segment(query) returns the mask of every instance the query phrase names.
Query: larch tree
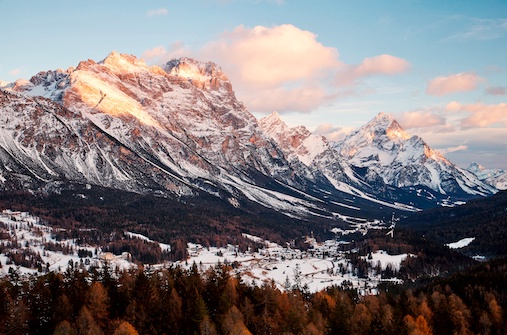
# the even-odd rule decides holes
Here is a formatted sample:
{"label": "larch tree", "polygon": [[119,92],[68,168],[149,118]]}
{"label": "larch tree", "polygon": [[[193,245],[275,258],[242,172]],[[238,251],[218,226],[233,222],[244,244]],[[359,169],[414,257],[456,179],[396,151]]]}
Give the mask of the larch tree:
{"label": "larch tree", "polygon": [[80,311],[78,317],[76,321],[77,335],[102,335],[104,334],[93,318],[90,312],[86,306],[83,306]]}
{"label": "larch tree", "polygon": [[66,320],[65,320],[56,325],[53,335],[76,335],[76,331],[72,325]]}
{"label": "larch tree", "polygon": [[96,322],[102,329],[105,329],[109,318],[109,297],[107,292],[102,283],[98,282],[94,282],[90,287],[86,295],[86,306],[89,311]]}
{"label": "larch tree", "polygon": [[128,322],[126,321],[122,321],[118,327],[115,330],[113,334],[114,335],[139,335],[138,331]]}

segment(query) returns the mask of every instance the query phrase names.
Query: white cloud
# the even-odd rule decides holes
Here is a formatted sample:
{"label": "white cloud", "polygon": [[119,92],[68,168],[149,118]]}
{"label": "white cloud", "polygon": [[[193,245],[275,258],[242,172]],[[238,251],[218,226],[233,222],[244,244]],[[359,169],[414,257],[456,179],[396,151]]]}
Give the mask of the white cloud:
{"label": "white cloud", "polygon": [[489,40],[493,40],[507,36],[507,19],[503,18],[493,19],[473,18],[463,17],[455,17],[455,19],[465,21],[466,27],[465,29],[444,39],[444,41],[467,41],[474,40],[478,41]]}
{"label": "white cloud", "polygon": [[161,16],[166,15],[168,14],[168,10],[165,8],[160,8],[158,9],[153,10],[149,10],[147,11],[147,15],[148,17]]}
{"label": "white cloud", "polygon": [[185,57],[192,55],[192,50],[181,41],[176,41],[170,45],[168,49],[161,45],[145,51],[141,56],[146,62],[153,64],[161,65],[172,59],[176,58]]}
{"label": "white cloud", "polygon": [[386,54],[382,54],[377,56],[364,59],[360,65],[356,67],[354,71],[357,76],[366,76],[383,74],[386,75],[392,75],[405,72],[410,68],[410,63],[403,59]]}
{"label": "white cloud", "polygon": [[313,134],[325,136],[328,140],[333,141],[338,141],[343,139],[355,129],[352,127],[338,127],[333,125],[329,123],[324,123],[326,124],[320,124],[313,132]]}

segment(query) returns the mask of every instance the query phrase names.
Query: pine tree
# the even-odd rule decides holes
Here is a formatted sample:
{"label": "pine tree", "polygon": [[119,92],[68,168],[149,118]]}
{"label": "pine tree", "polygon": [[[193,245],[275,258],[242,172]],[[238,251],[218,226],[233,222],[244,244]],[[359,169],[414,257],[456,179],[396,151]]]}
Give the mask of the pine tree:
{"label": "pine tree", "polygon": [[7,307],[7,316],[4,321],[5,334],[10,334],[14,335],[21,334],[19,335],[28,333],[29,328],[28,323],[28,318],[29,312],[27,306],[21,298],[12,299],[8,294],[6,299]]}

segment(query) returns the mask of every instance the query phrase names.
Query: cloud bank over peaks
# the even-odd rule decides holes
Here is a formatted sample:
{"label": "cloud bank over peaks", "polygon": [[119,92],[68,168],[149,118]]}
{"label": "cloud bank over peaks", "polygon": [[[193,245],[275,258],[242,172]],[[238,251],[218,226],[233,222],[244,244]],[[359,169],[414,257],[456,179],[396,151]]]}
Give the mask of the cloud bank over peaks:
{"label": "cloud bank over peaks", "polygon": [[444,108],[449,112],[465,112],[469,115],[461,120],[460,125],[463,129],[476,128],[480,128],[497,125],[507,126],[507,103],[502,103],[490,105],[482,103],[462,104],[453,100]]}
{"label": "cloud bank over peaks", "polygon": [[325,136],[329,141],[339,141],[343,139],[352,132],[352,131],[356,129],[352,127],[338,127],[333,125],[329,123],[325,123],[317,126],[317,128],[312,132],[314,133],[312,134]]}
{"label": "cloud bank over peaks", "polygon": [[432,111],[426,110],[419,110],[415,111],[407,111],[395,116],[396,120],[406,129],[419,128],[433,128],[436,126],[442,126],[446,125],[446,119],[442,116]]}
{"label": "cloud bank over peaks", "polygon": [[162,45],[146,51],[141,56],[150,63],[164,61],[175,57],[188,56],[203,60],[210,60],[220,65],[229,77],[238,96],[252,112],[269,113],[276,110],[282,113],[286,111],[310,112],[343,96],[354,95],[359,91],[358,80],[364,77],[376,75],[393,75],[407,71],[411,64],[406,60],[385,54],[366,58],[358,65],[345,64],[340,58],[339,52],[336,48],[327,46],[318,41],[316,34],[289,24],[285,24],[271,27],[257,26],[250,28],[240,25],[230,31],[225,31],[214,40],[207,43],[197,51],[193,51],[182,43],[173,44],[167,51]]}

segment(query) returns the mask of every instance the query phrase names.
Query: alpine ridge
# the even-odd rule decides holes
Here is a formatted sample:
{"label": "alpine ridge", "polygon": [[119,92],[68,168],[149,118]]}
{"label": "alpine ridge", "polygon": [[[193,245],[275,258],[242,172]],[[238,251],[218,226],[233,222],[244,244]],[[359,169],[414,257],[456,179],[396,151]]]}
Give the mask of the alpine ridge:
{"label": "alpine ridge", "polygon": [[476,175],[480,180],[500,190],[507,190],[507,171],[502,169],[487,169],[481,165],[474,162],[466,169]]}
{"label": "alpine ridge", "polygon": [[368,123],[336,145],[336,150],[369,182],[380,181],[399,188],[419,188],[418,192],[423,192],[423,189],[429,190],[434,196],[435,192],[442,195],[457,196],[465,196],[469,195],[484,196],[493,194],[496,190],[492,187],[483,183],[473,174],[454,165],[438,152],[432,149],[418,136],[409,136],[392,116],[380,113]]}
{"label": "alpine ridge", "polygon": [[161,66],[148,66],[144,61],[133,56],[113,52],[100,62],[89,60],[80,62],[77,67],[40,72],[29,80],[20,80],[4,86],[0,92],[0,182],[2,189],[27,189],[35,191],[55,192],[73,183],[87,184],[170,197],[194,197],[204,193],[215,196],[236,207],[252,202],[297,218],[319,217],[334,220],[352,217],[373,218],[386,207],[396,211],[410,211],[435,206],[445,200],[449,203],[494,193],[494,188],[481,182],[471,173],[458,168],[430,148],[417,136],[409,137],[392,117],[382,114],[340,143],[333,143],[321,136],[314,135],[304,127],[289,128],[276,113],[258,121],[235,96],[231,83],[219,66],[211,62],[204,63],[188,58],[175,59]]}

